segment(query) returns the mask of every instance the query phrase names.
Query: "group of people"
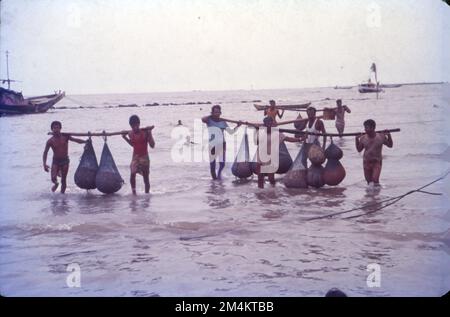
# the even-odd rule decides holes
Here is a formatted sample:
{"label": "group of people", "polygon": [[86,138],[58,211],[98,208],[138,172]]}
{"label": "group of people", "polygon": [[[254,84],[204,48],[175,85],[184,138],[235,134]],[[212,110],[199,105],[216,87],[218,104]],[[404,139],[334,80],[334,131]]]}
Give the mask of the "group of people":
{"label": "group of people", "polygon": [[[284,114],[284,110],[277,108],[274,100],[270,100],[269,106],[264,112],[264,118],[262,124],[255,124],[247,122],[238,121],[237,125],[233,129],[229,128],[227,121],[221,119],[221,108],[219,104],[212,107],[210,115],[202,118],[202,120],[209,128],[213,127],[218,128],[222,131],[221,139],[223,143],[219,146],[212,142],[216,136],[215,134],[210,134],[210,171],[212,179],[216,180],[221,178],[221,174],[225,166],[225,154],[226,148],[225,137],[223,136],[224,130],[232,135],[241,124],[245,124],[253,127],[257,129],[264,127],[268,137],[264,139],[268,142],[266,149],[269,155],[271,147],[270,142],[270,136],[273,128],[277,126],[277,117],[281,119]],[[364,122],[365,133],[355,136],[355,145],[358,152],[364,151],[363,158],[363,166],[365,179],[369,185],[378,186],[382,167],[382,150],[383,144],[392,149],[393,143],[392,138],[388,130],[381,133],[375,132],[376,124],[374,120],[369,119]],[[326,143],[326,131],[324,123],[321,119],[316,116],[317,111],[315,107],[307,107],[307,121],[304,134],[300,134],[293,137],[288,137],[283,133],[279,132],[279,142],[302,142],[306,152],[312,144],[316,144],[320,146],[319,137],[322,133],[323,137],[322,147],[325,149]],[[345,113],[351,113],[350,107],[342,104],[342,100],[338,99],[336,102],[335,115],[335,125],[339,135],[344,134],[345,124]],[[256,168],[256,172],[258,176],[258,187],[263,189],[266,176],[269,180],[270,184],[275,185],[275,173],[265,173],[260,169],[263,165],[259,157],[259,151],[257,151]],[[307,156],[305,155],[302,162],[305,167],[307,166]],[[256,137],[255,142],[258,147],[260,141],[258,137],[259,134],[255,134]],[[219,169],[216,171],[216,159],[219,159]]]}
{"label": "group of people", "polygon": [[[150,162],[149,158],[148,147],[155,148],[155,142],[152,133],[153,126],[140,129],[140,118],[136,115],[132,115],[129,119],[129,123],[131,131],[122,133],[123,139],[133,148],[132,159],[130,165],[130,181],[132,192],[136,196],[136,175],[139,174],[143,176],[145,189],[145,193],[149,193],[150,189],[149,172]],[[54,193],[59,185],[57,177],[61,177],[61,193],[65,193],[67,182],[66,180],[69,168],[68,143],[70,141],[82,144],[88,141],[82,140],[61,132],[62,126],[61,122],[57,121],[51,122],[52,137],[47,141],[43,155],[43,167],[46,172],[51,172],[51,180],[53,184],[51,189]],[[53,150],[53,158],[51,168],[47,165],[47,156],[50,148]]]}
{"label": "group of people", "polygon": [[[243,124],[257,128],[264,127],[268,137],[263,140],[269,140],[273,128],[277,126],[277,118],[283,118],[284,110],[277,109],[275,101],[271,100],[270,105],[265,112],[265,117],[261,124],[238,121],[234,128],[230,128],[227,122],[221,118],[221,105],[213,105],[210,115],[203,117],[202,121],[210,128],[215,127],[214,131],[220,131],[221,135],[217,136],[217,133],[210,133],[209,143],[210,159],[210,173],[213,180],[220,180],[222,172],[225,166],[225,159],[226,145],[224,132],[233,133]],[[43,167],[46,172],[50,172],[53,185],[51,189],[54,193],[59,186],[58,175],[61,179],[61,193],[65,192],[67,185],[66,180],[69,168],[68,142],[72,141],[81,144],[88,142],[61,132],[62,126],[61,122],[55,121],[51,123],[52,136],[46,143],[43,155]],[[132,193],[136,195],[136,174],[142,174],[145,187],[145,193],[149,193],[150,189],[149,172],[150,162],[149,158],[148,147],[155,148],[155,143],[152,133],[152,127],[140,129],[140,118],[136,115],[132,115],[129,119],[131,131],[122,133],[123,139],[134,149],[130,166],[130,182]],[[364,122],[365,133],[355,137],[355,145],[358,152],[364,151],[363,160],[364,175],[368,184],[378,185],[382,166],[382,145],[393,147],[393,142],[389,132],[379,133],[375,132],[376,124],[374,120],[370,119]],[[308,106],[307,113],[306,133],[298,136],[288,137],[283,133],[279,133],[279,142],[302,142],[306,149],[313,144],[320,144],[318,135],[323,134],[323,149],[326,144],[326,130],[323,121],[316,116],[316,109]],[[341,100],[337,100],[336,115],[336,128],[341,135],[345,127],[344,115],[351,112],[347,106],[343,105]],[[266,176],[273,186],[275,182],[274,173],[265,173],[262,169],[263,164],[257,155],[256,171],[258,175],[258,186],[263,189]],[[50,147],[53,151],[53,158],[51,167],[47,165],[47,157]],[[255,141],[258,146],[260,141],[257,132]],[[221,137],[220,146],[217,145],[216,137]],[[305,155],[303,165],[307,166]],[[179,120],[178,125],[183,124]],[[271,148],[270,143],[267,149]],[[217,160],[219,165],[217,170]]]}

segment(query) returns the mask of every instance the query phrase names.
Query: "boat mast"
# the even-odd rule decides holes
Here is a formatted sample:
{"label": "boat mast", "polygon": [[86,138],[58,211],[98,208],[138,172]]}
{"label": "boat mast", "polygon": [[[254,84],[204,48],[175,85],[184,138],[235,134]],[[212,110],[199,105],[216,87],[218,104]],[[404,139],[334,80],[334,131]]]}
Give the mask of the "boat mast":
{"label": "boat mast", "polygon": [[378,100],[379,85],[377,77],[377,68],[375,63],[372,63],[371,67],[371,71],[375,72],[374,73],[376,84],[376,97]]}
{"label": "boat mast", "polygon": [[8,85],[8,90],[10,90],[10,86],[11,82],[19,82],[16,80],[11,80],[9,74],[9,51],[7,51],[5,52],[6,56],[6,72],[7,78],[5,79],[0,79],[0,81],[2,84],[7,83]]}
{"label": "boat mast", "polygon": [[9,70],[9,52],[7,49],[6,54],[6,62],[7,76],[8,90],[10,89],[10,85]]}

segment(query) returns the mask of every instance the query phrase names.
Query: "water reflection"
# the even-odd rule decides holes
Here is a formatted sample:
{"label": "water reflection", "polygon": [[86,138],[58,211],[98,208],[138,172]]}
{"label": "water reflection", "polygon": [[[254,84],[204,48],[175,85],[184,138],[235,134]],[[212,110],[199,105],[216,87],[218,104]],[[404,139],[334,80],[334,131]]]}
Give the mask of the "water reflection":
{"label": "water reflection", "polygon": [[133,196],[130,198],[129,207],[131,213],[133,213],[144,212],[148,210],[150,206],[150,195],[144,195],[140,197]]}
{"label": "water reflection", "polygon": [[229,197],[229,192],[226,196],[227,191],[225,185],[223,181],[211,180],[208,188],[206,192],[206,201],[209,206],[215,208],[224,208],[228,207],[232,205],[230,199],[224,197]]}
{"label": "water reflection", "polygon": [[65,215],[69,213],[71,208],[68,199],[67,195],[59,194],[55,194],[51,196],[53,196],[50,200],[50,211],[51,209],[53,215],[57,216],[61,216]]}

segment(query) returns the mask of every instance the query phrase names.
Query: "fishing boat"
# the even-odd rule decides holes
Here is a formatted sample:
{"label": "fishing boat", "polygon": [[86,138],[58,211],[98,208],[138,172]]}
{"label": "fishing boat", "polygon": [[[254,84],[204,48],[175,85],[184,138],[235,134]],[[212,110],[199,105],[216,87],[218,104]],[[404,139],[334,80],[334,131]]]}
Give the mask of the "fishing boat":
{"label": "fishing boat", "polygon": [[22,94],[11,90],[5,89],[0,87],[0,115],[9,114],[23,114],[42,113],[47,111],[65,96],[65,92],[58,92],[54,94],[27,98],[24,98]]}
{"label": "fishing boat", "polygon": [[6,115],[13,114],[25,114],[42,113],[47,111],[51,108],[65,96],[65,92],[58,91],[53,94],[24,98],[21,92],[17,92],[10,89],[10,83],[16,81],[9,78],[8,55],[8,51],[6,52],[7,70],[7,79],[2,79],[1,81],[8,84],[8,89],[0,87],[0,116],[6,114]]}
{"label": "fishing boat", "polygon": [[373,93],[382,92],[381,86],[369,83],[363,83],[358,86],[358,91],[361,93]]}
{"label": "fishing boat", "polygon": [[375,63],[372,63],[371,68],[370,66],[370,71],[374,73],[375,77],[375,80],[376,84],[372,83],[370,78],[369,78],[367,83],[363,83],[359,85],[358,86],[358,91],[361,93],[378,93],[383,91],[378,81],[377,76],[377,68]]}
{"label": "fishing boat", "polygon": [[[309,103],[298,104],[280,105],[275,106],[279,109],[285,110],[289,109],[293,110],[298,109],[304,109],[310,106],[311,104],[311,102],[307,102]],[[264,105],[254,104],[254,107],[259,111],[268,109],[269,107],[268,105]]]}

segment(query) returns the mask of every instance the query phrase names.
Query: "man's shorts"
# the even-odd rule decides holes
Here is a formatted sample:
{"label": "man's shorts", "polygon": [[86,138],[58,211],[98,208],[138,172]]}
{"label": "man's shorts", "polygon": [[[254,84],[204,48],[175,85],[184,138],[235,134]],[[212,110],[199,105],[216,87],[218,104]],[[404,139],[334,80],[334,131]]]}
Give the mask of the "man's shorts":
{"label": "man's shorts", "polygon": [[149,156],[147,155],[134,155],[131,162],[130,167],[131,173],[137,173],[143,175],[143,171],[149,173],[149,167],[150,163]]}

